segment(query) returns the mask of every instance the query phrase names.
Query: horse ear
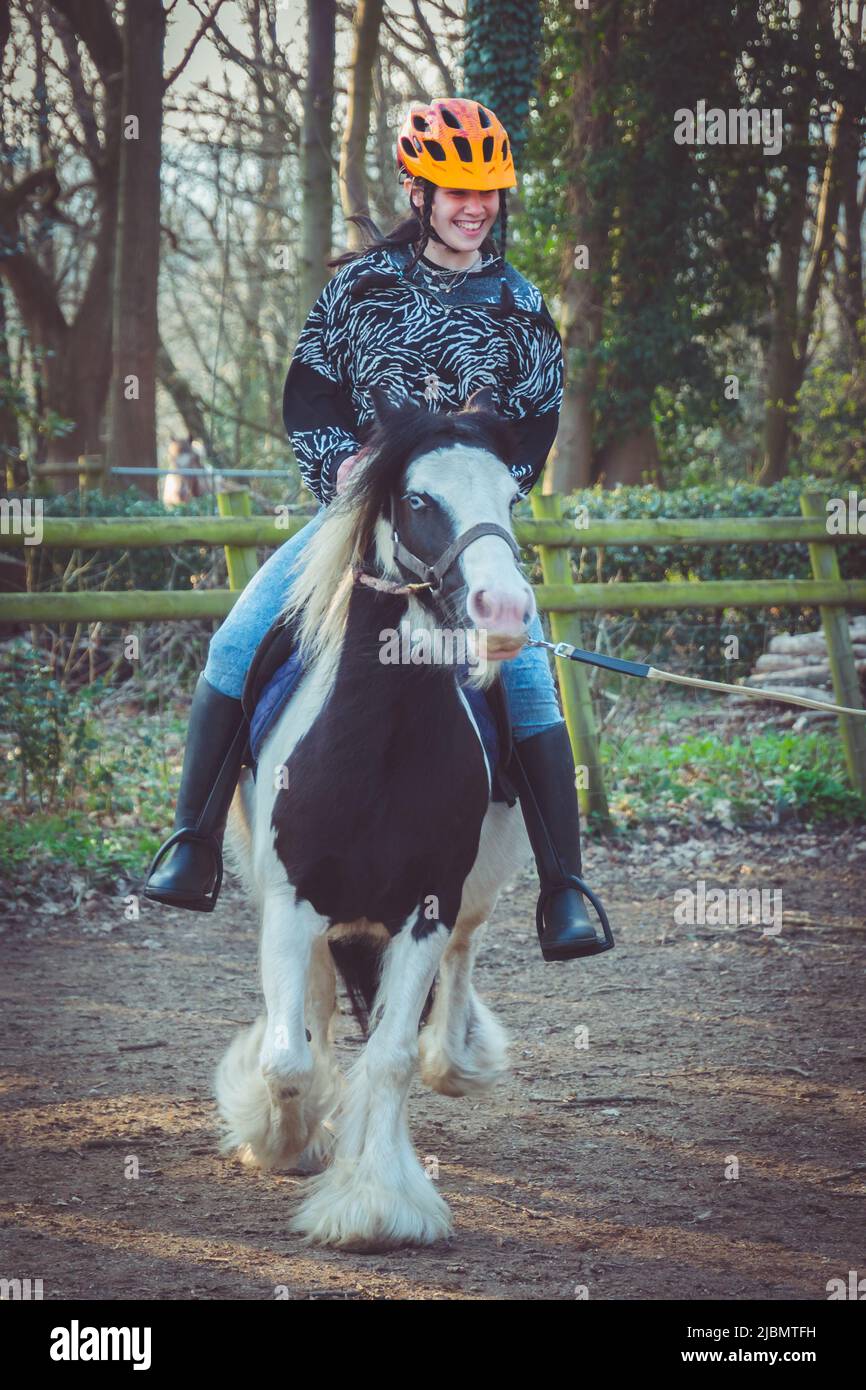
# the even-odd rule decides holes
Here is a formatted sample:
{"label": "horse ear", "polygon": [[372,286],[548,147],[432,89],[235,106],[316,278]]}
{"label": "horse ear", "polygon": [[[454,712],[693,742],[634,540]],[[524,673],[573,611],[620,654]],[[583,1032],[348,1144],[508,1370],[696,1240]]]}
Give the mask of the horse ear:
{"label": "horse ear", "polygon": [[489,386],[485,386],[476,390],[464,403],[463,410],[479,410],[496,411],[495,398],[493,388]]}
{"label": "horse ear", "polygon": [[371,399],[377,424],[385,424],[390,417],[398,412],[383,389],[377,386],[373,386],[368,390]]}

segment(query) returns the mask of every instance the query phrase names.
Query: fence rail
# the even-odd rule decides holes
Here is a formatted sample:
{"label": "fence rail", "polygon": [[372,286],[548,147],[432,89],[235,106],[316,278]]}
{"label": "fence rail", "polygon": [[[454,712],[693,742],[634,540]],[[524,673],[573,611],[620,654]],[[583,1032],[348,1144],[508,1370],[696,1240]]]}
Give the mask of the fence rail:
{"label": "fence rail", "polygon": [[[581,529],[569,521],[536,519],[519,521],[514,530],[522,546],[558,548],[700,545],[804,543],[845,544],[856,538],[844,534],[828,535],[823,519],[776,517],[764,518],[673,519],[669,518],[593,521]],[[310,514],[286,512],[273,516],[250,516],[242,515],[114,518],[110,517],[44,518],[42,543],[49,547],[76,549],[126,548],[194,544],[251,547],[281,544],[310,519]],[[25,546],[24,536],[3,535],[2,546]]]}
{"label": "fence rail", "polygon": [[[533,493],[531,499],[533,519],[519,521],[514,530],[521,545],[538,550],[544,582],[535,589],[537,606],[550,614],[553,639],[584,647],[580,616],[587,613],[739,608],[802,605],[819,607],[826,637],[836,701],[851,708],[863,708],[844,609],[866,607],[866,581],[841,579],[835,547],[866,537],[827,533],[825,499],[814,492],[801,498],[802,517],[680,519],[676,518],[618,519],[577,524],[563,518],[563,498]],[[20,593],[0,593],[0,622],[126,622],[225,617],[257,567],[256,548],[280,545],[307,522],[310,516],[284,512],[272,517],[252,516],[248,491],[218,494],[218,517],[44,518],[41,544],[52,548],[86,550],[192,545],[225,546],[230,584],[229,590]],[[571,584],[568,549],[588,547],[652,547],[780,544],[787,541],[808,545],[814,578],[808,580],[674,581]],[[600,762],[598,735],[585,667],[563,661],[557,674],[577,765],[588,768],[587,786],[578,788],[582,809],[604,824],[609,820]],[[866,797],[866,720],[840,715],[840,730],[851,783]],[[25,547],[25,535],[3,534],[2,547]]]}

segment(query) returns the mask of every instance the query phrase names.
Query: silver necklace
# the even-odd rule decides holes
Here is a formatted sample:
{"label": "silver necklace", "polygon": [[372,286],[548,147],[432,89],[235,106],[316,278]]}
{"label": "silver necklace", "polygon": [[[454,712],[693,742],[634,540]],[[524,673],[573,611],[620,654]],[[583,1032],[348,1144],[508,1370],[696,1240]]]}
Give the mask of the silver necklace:
{"label": "silver necklace", "polygon": [[[465,282],[467,276],[474,272],[484,264],[483,254],[479,253],[479,258],[473,265],[462,271],[454,271],[444,267],[435,269],[425,264],[422,267],[430,280],[444,293],[450,294],[456,286]],[[451,276],[450,284],[444,277]]]}

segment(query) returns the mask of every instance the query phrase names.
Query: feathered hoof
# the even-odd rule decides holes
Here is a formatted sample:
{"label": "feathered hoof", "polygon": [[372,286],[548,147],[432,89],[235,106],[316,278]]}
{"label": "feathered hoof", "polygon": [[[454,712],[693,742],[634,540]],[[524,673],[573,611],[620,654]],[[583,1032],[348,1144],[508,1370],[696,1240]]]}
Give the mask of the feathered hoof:
{"label": "feathered hoof", "polygon": [[306,1242],[360,1252],[379,1252],[403,1246],[426,1246],[446,1238],[453,1232],[450,1210],[418,1164],[417,1171],[400,1190],[379,1180],[359,1177],[355,1164],[333,1167],[310,1183],[301,1206],[291,1225],[292,1230],[304,1237]]}
{"label": "feathered hoof", "polygon": [[246,1167],[264,1172],[293,1173],[307,1176],[322,1173],[329,1163],[334,1144],[334,1134],[323,1125],[314,1125],[311,1131],[304,1129],[299,1130],[297,1125],[285,1126],[280,1115],[275,1114],[267,1126],[239,1142],[237,1136],[229,1133],[219,1146],[224,1154],[233,1155]]}
{"label": "feathered hoof", "polygon": [[441,1033],[434,1023],[423,1030],[419,1038],[420,1076],[425,1085],[438,1093],[453,1097],[480,1096],[495,1088],[508,1074],[509,1068],[507,1035],[492,1012],[477,998],[474,1003],[465,1043],[459,1051],[449,1051]]}

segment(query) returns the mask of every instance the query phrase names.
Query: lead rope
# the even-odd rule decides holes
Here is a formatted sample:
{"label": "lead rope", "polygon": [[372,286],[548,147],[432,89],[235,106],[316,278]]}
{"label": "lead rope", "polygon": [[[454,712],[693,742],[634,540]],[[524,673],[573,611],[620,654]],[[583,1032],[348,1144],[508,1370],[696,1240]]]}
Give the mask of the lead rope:
{"label": "lead rope", "polygon": [[832,703],[763,688],[729,684],[665,671],[648,665],[588,651],[564,642],[554,643],[539,639],[527,639],[526,645],[544,648],[562,658],[588,664],[627,675],[653,680],[663,680],[688,686],[757,699],[769,699],[828,712],[866,717],[866,709],[845,707]]}

